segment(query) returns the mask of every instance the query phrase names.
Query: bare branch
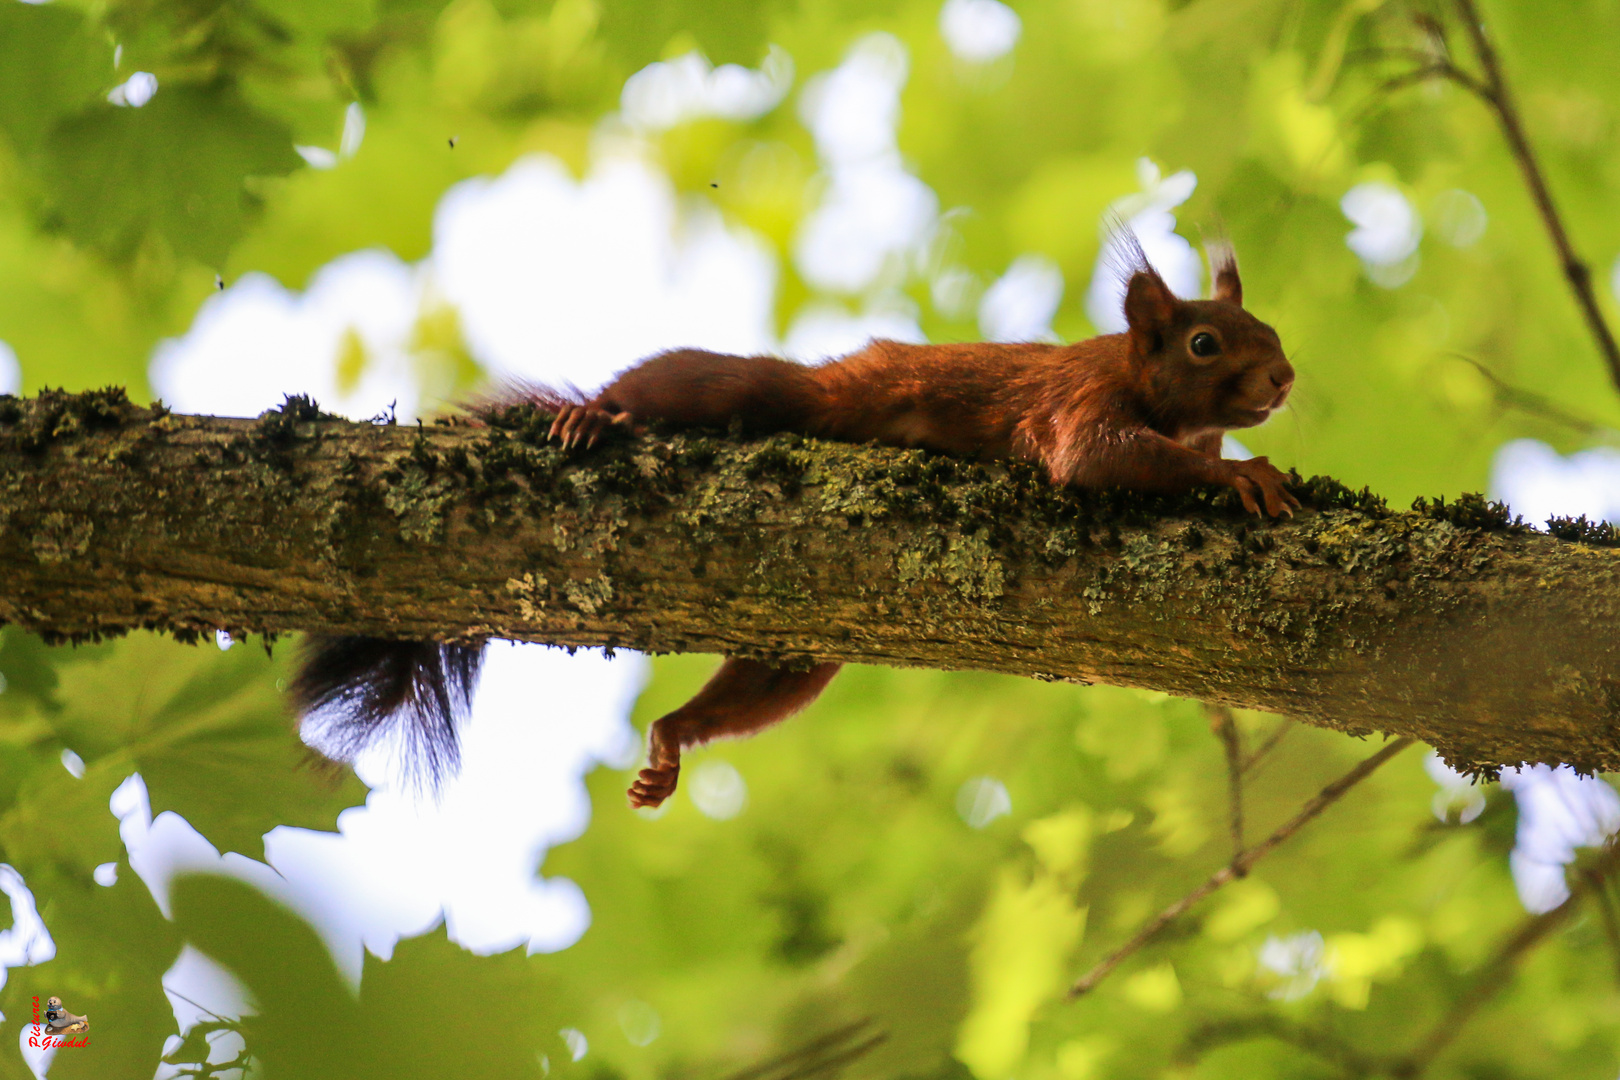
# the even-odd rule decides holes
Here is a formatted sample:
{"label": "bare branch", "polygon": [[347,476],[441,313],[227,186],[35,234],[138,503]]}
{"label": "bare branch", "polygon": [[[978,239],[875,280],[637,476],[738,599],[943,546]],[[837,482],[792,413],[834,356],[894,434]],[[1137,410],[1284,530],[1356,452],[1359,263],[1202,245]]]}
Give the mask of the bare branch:
{"label": "bare branch", "polygon": [[[1608,875],[1589,865],[1581,871],[1599,911],[1599,915],[1616,967],[1617,979],[1620,979],[1620,916],[1617,912],[1610,892]],[[1613,870],[1613,863],[1608,868]]]}
{"label": "bare branch", "polygon": [[1490,383],[1496,402],[1506,408],[1514,408],[1528,415],[1567,427],[1589,438],[1602,438],[1613,441],[1620,433],[1609,427],[1565,409],[1550,398],[1507,382],[1478,360],[1459,351],[1450,351],[1446,355],[1468,364]]}
{"label": "bare branch", "polygon": [[1400,89],[1441,78],[1454,83],[1481,101],[1495,116],[1526,183],[1538,213],[1556,251],[1561,268],[1616,387],[1620,390],[1620,347],[1604,315],[1592,284],[1590,268],[1577,254],[1555,204],[1539,161],[1530,145],[1510,87],[1475,0],[1453,0],[1484,75],[1480,78],[1459,67],[1449,56],[1443,25],[1424,16],[1420,22],[1438,46],[1434,50],[1415,48],[1385,48],[1357,51],[1355,58],[1411,60],[1416,66],[1382,81],[1366,109]]}
{"label": "bare branch", "polygon": [[1242,768],[1245,775],[1257,769],[1290,731],[1295,727],[1295,721],[1289,718],[1284,718],[1279,721],[1261,744],[1245,759]]}
{"label": "bare branch", "polygon": [[1473,90],[1492,110],[1519,166],[1539,214],[1558,255],[1564,275],[1607,366],[1614,386],[1620,390],[1620,348],[1599,304],[1592,282],[1590,268],[1577,254],[1548,187],[1542,168],[1528,141],[1514,97],[1475,0],[1453,0],[1484,74],[1483,85]]}
{"label": "bare branch", "polygon": [[1379,1058],[1366,1055],[1330,1032],[1269,1014],[1258,1014],[1253,1016],[1222,1019],[1203,1024],[1191,1031],[1175,1057],[1176,1065],[1193,1066],[1210,1051],[1232,1043],[1263,1038],[1270,1038],[1308,1052],[1355,1077],[1378,1073],[1383,1065]]}
{"label": "bare branch", "polygon": [[844,1067],[887,1041],[887,1033],[875,1028],[872,1018],[863,1018],[829,1032],[796,1049],[730,1075],[726,1080],[802,1080],[839,1072]]}
{"label": "bare branch", "polygon": [[1570,894],[1559,907],[1527,918],[1481,969],[1471,985],[1412,1052],[1391,1070],[1394,1075],[1405,1078],[1422,1077],[1440,1053],[1454,1041],[1477,1012],[1510,983],[1520,961],[1573,915],[1585,893],[1606,879],[1620,864],[1620,845],[1612,845],[1570,889]]}
{"label": "bare branch", "polygon": [[1490,101],[1490,90],[1471,75],[1446,60],[1427,64],[1392,77],[1379,84],[1378,92],[1386,95],[1408,86],[1421,84],[1438,78],[1453,82],[1475,95]]}
{"label": "bare branch", "polygon": [[1213,731],[1223,744],[1227,767],[1229,795],[1229,827],[1233,848],[1234,866],[1244,851],[1243,778],[1244,755],[1241,734],[1237,727],[1232,711],[1224,706],[1207,704],[1205,708]]}
{"label": "bare branch", "polygon": [[1107,956],[1070,987],[1066,998],[1072,1000],[1090,991],[1132,955],[1148,943],[1169,925],[1209,895],[1246,873],[1254,864],[1274,850],[1378,768],[1412,743],[1412,739],[1400,738],[1389,743],[1357,765],[1342,777],[1327,785],[1293,817],[1264,840],[1213,874],[1203,883],[1152,919],[1125,944]]}

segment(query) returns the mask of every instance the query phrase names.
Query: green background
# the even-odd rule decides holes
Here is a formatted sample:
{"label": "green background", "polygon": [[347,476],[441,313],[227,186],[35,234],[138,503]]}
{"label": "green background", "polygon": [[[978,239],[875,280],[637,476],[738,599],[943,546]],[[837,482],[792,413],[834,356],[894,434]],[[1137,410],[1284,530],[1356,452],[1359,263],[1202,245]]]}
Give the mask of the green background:
{"label": "green background", "polygon": [[[219,848],[261,857],[261,834],[279,823],[326,829],[365,789],[307,770],[278,693],[288,651],[190,649],[146,636],[66,651],[6,630],[0,650],[0,857],[24,874],[59,949],[49,964],[11,970],[0,998],[6,1042],[39,993],[99,1018],[93,1051],[60,1053],[52,1076],[151,1076],[174,1022],[158,980],[188,941],[236,972],[260,1005],[240,1026],[268,1076],[721,1076],[769,1062],[762,1075],[1071,1080],[1111,1077],[1329,1077],[1412,1046],[1470,990],[1481,965],[1525,917],[1507,868],[1516,819],[1512,797],[1491,786],[1484,814],[1467,826],[1436,821],[1420,751],[1409,751],[1077,1004],[1059,1000],[1065,983],[1227,859],[1224,758],[1199,704],[1138,693],[978,676],[854,668],[804,717],[760,739],[704,752],[745,774],[752,800],[732,821],[708,819],[684,797],[651,822],[622,808],[623,770],[597,769],[588,780],[597,815],[583,838],[547,853],[542,871],[578,881],[594,913],[586,938],[554,956],[470,956],[437,932],[402,944],[387,964],[371,958],[355,999],[309,927],[241,884],[197,877],[176,885],[170,922],[125,862],[113,888],[93,884],[90,869],[124,853],[106,799],[130,771]],[[1092,333],[1081,304],[1108,205],[1136,190],[1140,156],[1200,178],[1179,220],[1225,228],[1242,256],[1248,306],[1278,329],[1300,372],[1293,413],[1243,439],[1253,452],[1402,501],[1484,488],[1496,447],[1528,435],[1567,452],[1604,440],[1620,409],[1492,116],[1456,86],[1380,87],[1434,45],[1422,19],[1437,16],[1462,40],[1450,7],[1357,0],[1030,0],[1016,4],[1024,34],[1010,57],[975,69],[950,55],[933,1],[555,0],[120,0],[34,6],[0,0],[0,335],[19,355],[24,391],[121,383],[142,399],[154,344],[184,331],[220,276],[263,270],[295,289],[338,254],[380,245],[411,261],[429,253],[433,208],[448,186],[539,150],[584,170],[592,129],[641,66],[699,48],[713,61],[758,65],[773,42],[793,55],[800,86],[875,29],[896,34],[911,55],[898,138],[907,166],[955,208],[953,258],[988,282],[1021,253],[1050,257],[1070,283],[1053,327],[1071,340]],[[1619,244],[1620,2],[1484,5],[1569,230],[1605,285]],[[1526,960],[1430,1071],[1430,1076],[1604,1078],[1620,1073],[1619,959],[1592,902]],[[656,138],[656,156],[680,190],[756,231],[783,255],[778,328],[811,297],[786,256],[816,193],[814,148],[790,101],[755,121],[694,120]],[[1344,191],[1368,179],[1394,183],[1431,222],[1415,276],[1395,290],[1374,286],[1345,244]],[[1250,836],[1260,835],[1376,745],[1293,729],[1250,781]],[[1306,993],[1256,962],[1264,941],[1320,933],[1329,963]],[[1490,215],[1483,239],[1458,249],[1435,237],[1435,200],[1456,187],[1476,194]],[[633,719],[641,726],[696,688],[713,661],[662,658]],[[1005,783],[1012,811],[975,830],[957,810],[962,785],[983,775]],[[294,144],[335,147],[350,103],[366,109],[361,150],[330,171],[306,167]],[[972,339],[977,325],[936,312],[921,277],[906,283],[933,340]],[[105,94],[138,69],[157,74],[161,90],[140,109],[110,106]],[[478,373],[452,348],[440,383],[464,394]],[[739,163],[763,145],[779,167],[746,176]],[[584,1032],[591,1052],[571,1062],[562,1029]],[[1251,745],[1280,721],[1241,714]],[[82,780],[60,766],[67,745],[87,762]],[[0,1075],[27,1075],[15,1053],[0,1049]],[[831,1049],[792,1054],[827,1032]]]}

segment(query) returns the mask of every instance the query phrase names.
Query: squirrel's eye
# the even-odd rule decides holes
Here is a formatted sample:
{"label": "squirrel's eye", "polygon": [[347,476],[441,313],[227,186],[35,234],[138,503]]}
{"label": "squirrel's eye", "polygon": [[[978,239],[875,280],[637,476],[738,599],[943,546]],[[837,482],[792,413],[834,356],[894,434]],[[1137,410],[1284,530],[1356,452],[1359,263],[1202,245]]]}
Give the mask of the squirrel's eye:
{"label": "squirrel's eye", "polygon": [[1220,345],[1214,335],[1206,332],[1200,332],[1192,337],[1189,346],[1192,353],[1196,356],[1203,358],[1211,357],[1220,352]]}

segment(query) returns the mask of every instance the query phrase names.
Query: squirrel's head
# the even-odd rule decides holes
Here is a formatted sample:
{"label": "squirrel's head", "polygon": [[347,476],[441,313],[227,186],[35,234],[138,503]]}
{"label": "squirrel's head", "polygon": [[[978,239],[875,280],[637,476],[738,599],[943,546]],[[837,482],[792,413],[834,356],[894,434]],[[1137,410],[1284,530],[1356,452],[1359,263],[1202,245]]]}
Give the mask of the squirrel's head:
{"label": "squirrel's head", "polygon": [[1222,244],[1210,252],[1214,289],[1211,300],[1180,300],[1144,259],[1129,279],[1124,304],[1131,358],[1138,368],[1148,403],[1161,425],[1181,431],[1245,428],[1259,424],[1286,401],[1296,376],[1275,331],[1242,308],[1242,286],[1232,249]]}

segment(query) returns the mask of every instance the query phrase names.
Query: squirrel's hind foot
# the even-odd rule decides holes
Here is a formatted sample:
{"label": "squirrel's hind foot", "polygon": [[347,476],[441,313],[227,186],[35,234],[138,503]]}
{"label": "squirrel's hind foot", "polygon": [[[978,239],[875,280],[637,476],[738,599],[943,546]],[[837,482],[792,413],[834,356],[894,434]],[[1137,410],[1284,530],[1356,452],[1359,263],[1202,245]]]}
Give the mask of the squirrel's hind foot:
{"label": "squirrel's hind foot", "polygon": [[633,419],[629,412],[611,413],[593,404],[569,404],[561,405],[548,433],[548,439],[558,439],[566,450],[583,443],[587,448],[592,446],[611,425],[631,426]]}
{"label": "squirrel's hind foot", "polygon": [[672,795],[676,789],[680,768],[679,763],[661,768],[649,767],[641,770],[637,780],[629,787],[628,795],[631,806],[635,808],[647,807],[656,808]]}

